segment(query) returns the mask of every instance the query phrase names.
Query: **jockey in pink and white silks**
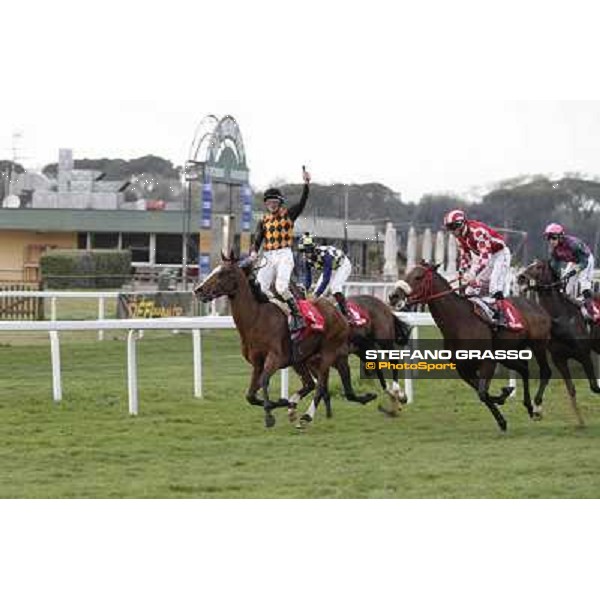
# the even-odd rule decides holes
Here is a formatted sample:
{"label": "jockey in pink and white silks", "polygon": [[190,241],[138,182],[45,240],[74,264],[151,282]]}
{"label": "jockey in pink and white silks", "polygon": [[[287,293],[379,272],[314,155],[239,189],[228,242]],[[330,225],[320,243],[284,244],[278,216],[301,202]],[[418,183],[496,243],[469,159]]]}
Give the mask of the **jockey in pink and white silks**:
{"label": "jockey in pink and white silks", "polygon": [[459,247],[460,258],[459,271],[463,281],[467,286],[466,293],[480,295],[485,286],[489,286],[489,296],[496,301],[494,305],[496,325],[501,326],[506,326],[506,319],[498,303],[509,293],[509,282],[511,255],[509,248],[501,235],[489,226],[479,221],[467,219],[463,210],[455,209],[446,214],[444,218],[444,228],[455,236]]}
{"label": "jockey in pink and white silks", "polygon": [[566,281],[566,294],[576,299],[578,286],[583,298],[583,304],[588,314],[593,321],[600,322],[600,315],[593,300],[592,289],[592,280],[594,268],[594,257],[589,247],[585,243],[575,236],[567,235],[563,226],[557,223],[551,223],[545,228],[544,237],[548,240],[550,247],[550,266],[557,275]]}

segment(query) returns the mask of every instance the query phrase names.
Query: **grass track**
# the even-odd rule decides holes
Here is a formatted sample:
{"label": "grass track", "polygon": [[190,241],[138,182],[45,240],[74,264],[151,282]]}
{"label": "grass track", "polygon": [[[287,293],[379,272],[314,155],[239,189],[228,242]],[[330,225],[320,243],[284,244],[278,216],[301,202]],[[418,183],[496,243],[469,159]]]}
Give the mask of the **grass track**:
{"label": "grass track", "polygon": [[[560,381],[553,381],[546,398],[546,419],[539,423],[530,422],[519,400],[509,400],[503,411],[509,423],[509,433],[501,435],[488,411],[478,403],[473,393],[458,381],[418,381],[415,402],[397,419],[387,419],[377,412],[375,403],[364,407],[343,401],[337,376],[333,376],[334,420],[326,421],[321,412],[309,432],[298,433],[288,424],[285,411],[276,411],[278,422],[273,430],[265,431],[261,411],[242,400],[250,371],[239,355],[239,341],[234,331],[204,333],[204,400],[192,397],[191,335],[148,331],[138,345],[140,416],[127,415],[126,350],[124,335],[97,343],[90,334],[62,336],[63,402],[53,406],[49,346],[45,336],[33,335],[0,338],[1,381],[0,390],[0,497],[155,498],[179,497],[198,498],[261,498],[576,497],[599,497],[600,479],[600,402],[579,381],[580,404],[588,425],[583,431],[575,428]],[[359,390],[373,389],[374,384],[358,381]]]}

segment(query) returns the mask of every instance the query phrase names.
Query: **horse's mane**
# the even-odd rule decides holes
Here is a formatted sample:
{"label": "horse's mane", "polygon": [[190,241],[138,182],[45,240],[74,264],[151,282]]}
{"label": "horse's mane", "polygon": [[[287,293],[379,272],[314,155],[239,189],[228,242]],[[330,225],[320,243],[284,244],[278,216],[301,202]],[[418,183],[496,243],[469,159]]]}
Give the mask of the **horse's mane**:
{"label": "horse's mane", "polygon": [[258,302],[262,304],[270,302],[268,297],[262,290],[260,286],[255,277],[254,273],[250,273],[247,277],[247,280],[251,291],[254,297]]}

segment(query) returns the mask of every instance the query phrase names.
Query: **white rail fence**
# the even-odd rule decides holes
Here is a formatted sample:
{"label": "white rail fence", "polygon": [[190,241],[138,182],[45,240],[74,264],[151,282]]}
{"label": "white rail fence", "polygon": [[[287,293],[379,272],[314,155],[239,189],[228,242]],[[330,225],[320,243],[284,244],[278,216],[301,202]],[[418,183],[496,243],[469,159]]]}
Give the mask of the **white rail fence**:
{"label": "white rail fence", "polygon": [[[139,409],[137,367],[137,344],[138,332],[146,330],[191,330],[193,343],[193,388],[195,397],[201,398],[203,393],[202,376],[202,345],[201,330],[236,329],[232,317],[226,316],[205,316],[150,319],[103,319],[83,321],[0,321],[0,331],[23,332],[49,332],[50,343],[53,388],[53,400],[58,403],[62,398],[62,385],[59,331],[127,330],[127,377],[129,413],[137,416]],[[418,327],[423,326],[432,326],[434,322],[429,313],[402,313],[402,318],[413,326],[412,335],[414,339],[418,339]],[[289,393],[289,374],[287,368],[281,371],[281,396],[287,398]],[[414,395],[412,376],[408,371],[405,375],[405,388],[408,400],[412,402]]]}
{"label": "white rail fence", "polygon": [[[117,298],[122,292],[18,291],[0,291],[0,297],[18,297],[31,296],[40,298],[49,298],[51,302],[51,321],[0,321],[0,331],[22,332],[27,331],[49,332],[53,383],[53,400],[58,403],[62,397],[62,380],[60,362],[60,348],[59,331],[98,331],[98,341],[103,339],[104,330],[127,330],[128,393],[129,413],[137,416],[139,407],[137,377],[137,351],[136,342],[142,335],[145,330],[191,330],[193,342],[193,375],[194,397],[202,398],[202,348],[201,331],[207,329],[235,329],[232,317],[215,315],[200,317],[179,317],[148,319],[105,319],[105,299]],[[57,320],[57,303],[59,299],[98,299],[97,320]],[[347,293],[352,294],[370,294],[385,300],[394,287],[393,283],[356,282],[347,285]],[[420,326],[436,326],[429,312],[409,313],[396,313],[412,327],[412,339],[418,339]],[[405,372],[405,390],[408,402],[412,402],[414,398],[414,382],[410,372]],[[289,372],[285,368],[281,373],[281,396],[287,398],[289,389]],[[516,379],[511,372],[509,384],[516,388]],[[133,294],[148,295],[148,292],[133,292]]]}

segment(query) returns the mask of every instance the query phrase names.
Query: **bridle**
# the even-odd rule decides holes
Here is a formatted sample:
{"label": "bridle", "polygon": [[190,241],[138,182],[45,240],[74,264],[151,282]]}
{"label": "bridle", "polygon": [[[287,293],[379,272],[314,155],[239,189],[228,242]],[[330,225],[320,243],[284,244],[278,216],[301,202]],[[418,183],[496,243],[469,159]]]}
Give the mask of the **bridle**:
{"label": "bridle", "polygon": [[550,283],[535,283],[531,285],[532,278],[529,278],[529,281],[525,287],[524,286],[525,291],[549,291],[554,289],[563,288],[566,282],[561,279],[554,281]]}
{"label": "bridle", "polygon": [[[453,288],[439,292],[433,293],[433,277],[434,269],[430,266],[427,267],[421,266],[425,271],[424,281],[421,283],[420,288],[416,295],[414,292],[409,295],[407,299],[406,305],[409,306],[417,304],[426,304],[432,300],[452,294],[463,287],[459,284],[459,288]],[[448,282],[450,285],[458,281],[460,282],[460,276],[449,281]]]}

